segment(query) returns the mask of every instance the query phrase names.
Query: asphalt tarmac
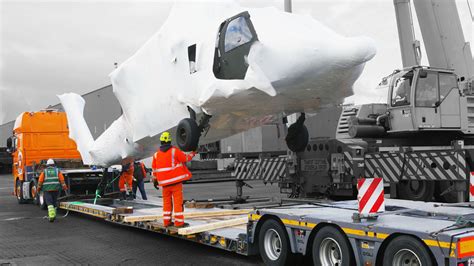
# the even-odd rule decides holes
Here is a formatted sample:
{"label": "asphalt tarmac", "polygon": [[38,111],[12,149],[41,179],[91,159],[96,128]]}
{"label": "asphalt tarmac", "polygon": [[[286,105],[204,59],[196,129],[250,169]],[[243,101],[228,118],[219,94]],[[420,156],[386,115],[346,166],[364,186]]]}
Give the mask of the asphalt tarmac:
{"label": "asphalt tarmac", "polygon": [[[263,265],[260,257],[248,257],[221,250],[196,243],[151,232],[113,224],[81,214],[70,212],[67,217],[62,217],[66,213],[60,209],[57,221],[50,223],[44,218],[47,213],[34,204],[18,204],[16,198],[12,195],[13,187],[12,177],[8,175],[0,175],[0,265],[47,265],[70,264],[135,265]],[[235,194],[236,188],[233,182],[226,183],[198,184],[185,185],[185,199],[191,199],[227,198]],[[261,197],[266,196],[279,196],[277,184],[264,186],[261,182],[250,182],[254,189],[244,188],[244,195]],[[160,197],[162,193],[157,191],[148,182],[145,186],[149,197]]]}

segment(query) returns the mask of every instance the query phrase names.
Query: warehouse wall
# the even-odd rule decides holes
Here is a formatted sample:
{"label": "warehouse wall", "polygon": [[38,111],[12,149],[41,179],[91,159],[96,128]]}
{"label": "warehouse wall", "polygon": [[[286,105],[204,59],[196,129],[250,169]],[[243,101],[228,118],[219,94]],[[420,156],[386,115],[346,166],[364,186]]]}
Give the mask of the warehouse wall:
{"label": "warehouse wall", "polygon": [[[95,91],[82,95],[86,102],[84,113],[85,120],[94,138],[95,139],[103,133],[105,129],[109,127],[112,122],[122,115],[122,110],[118,101],[113,92],[112,86],[110,85]],[[56,105],[50,107],[50,108],[57,109],[64,111],[60,103]]]}
{"label": "warehouse wall", "polygon": [[5,124],[1,125],[0,126],[0,147],[6,147],[6,142],[7,138],[11,136],[12,134],[14,123],[14,121],[11,121]]}
{"label": "warehouse wall", "polygon": [[[109,127],[112,122],[122,115],[122,110],[118,101],[113,93],[112,86],[110,85],[91,92],[84,95],[82,95],[86,102],[84,113],[85,119],[94,138],[95,139],[102,134],[107,127]],[[3,125],[0,125],[0,147],[6,147],[6,139],[11,136],[14,124],[14,120]],[[50,109],[57,109],[61,111],[64,111],[60,103],[46,108]]]}
{"label": "warehouse wall", "polygon": [[249,153],[270,152],[287,151],[286,141],[285,143],[286,131],[282,123],[278,124],[271,124],[251,129],[224,139],[220,140],[221,153]]}

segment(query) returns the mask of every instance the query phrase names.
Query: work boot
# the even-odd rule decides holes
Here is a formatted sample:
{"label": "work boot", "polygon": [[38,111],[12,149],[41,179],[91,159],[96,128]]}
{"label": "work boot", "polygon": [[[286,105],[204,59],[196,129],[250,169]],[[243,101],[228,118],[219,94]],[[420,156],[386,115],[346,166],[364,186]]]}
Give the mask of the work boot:
{"label": "work boot", "polygon": [[127,196],[125,191],[121,192],[121,200],[126,200]]}
{"label": "work boot", "polygon": [[54,206],[52,205],[48,205],[48,218],[50,222],[54,222],[54,221],[56,217],[56,210]]}
{"label": "work boot", "polygon": [[190,225],[188,223],[184,223],[180,225],[176,225],[174,226],[180,228],[187,227]]}

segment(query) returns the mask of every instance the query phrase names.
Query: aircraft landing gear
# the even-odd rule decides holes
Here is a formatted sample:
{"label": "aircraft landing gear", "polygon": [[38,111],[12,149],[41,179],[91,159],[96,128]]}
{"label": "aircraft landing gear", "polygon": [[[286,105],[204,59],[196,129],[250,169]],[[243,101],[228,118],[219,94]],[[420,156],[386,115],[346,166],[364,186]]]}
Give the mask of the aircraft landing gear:
{"label": "aircraft landing gear", "polygon": [[177,126],[176,135],[176,141],[179,148],[184,151],[193,151],[197,150],[200,138],[203,132],[208,130],[210,126],[209,123],[211,116],[204,113],[200,120],[198,125],[196,121],[196,114],[193,109],[188,107],[188,111],[190,112],[190,118],[186,118],[181,120]]}
{"label": "aircraft landing gear", "polygon": [[306,147],[309,141],[309,135],[308,130],[304,124],[305,118],[305,113],[301,113],[300,117],[298,118],[296,122],[291,125],[288,129],[288,131],[287,135],[285,139],[287,145],[290,150],[294,152],[299,152],[303,151]]}

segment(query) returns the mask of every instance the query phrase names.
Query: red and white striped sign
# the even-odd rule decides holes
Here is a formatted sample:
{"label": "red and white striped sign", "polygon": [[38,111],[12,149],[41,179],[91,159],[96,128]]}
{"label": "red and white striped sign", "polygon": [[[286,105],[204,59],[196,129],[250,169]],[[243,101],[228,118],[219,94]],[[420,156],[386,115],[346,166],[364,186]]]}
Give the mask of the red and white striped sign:
{"label": "red and white striped sign", "polygon": [[470,172],[470,178],[469,195],[469,200],[470,202],[474,201],[474,172]]}
{"label": "red and white striped sign", "polygon": [[384,193],[383,178],[360,178],[357,185],[358,192],[359,214],[372,214],[385,211],[384,197]]}

